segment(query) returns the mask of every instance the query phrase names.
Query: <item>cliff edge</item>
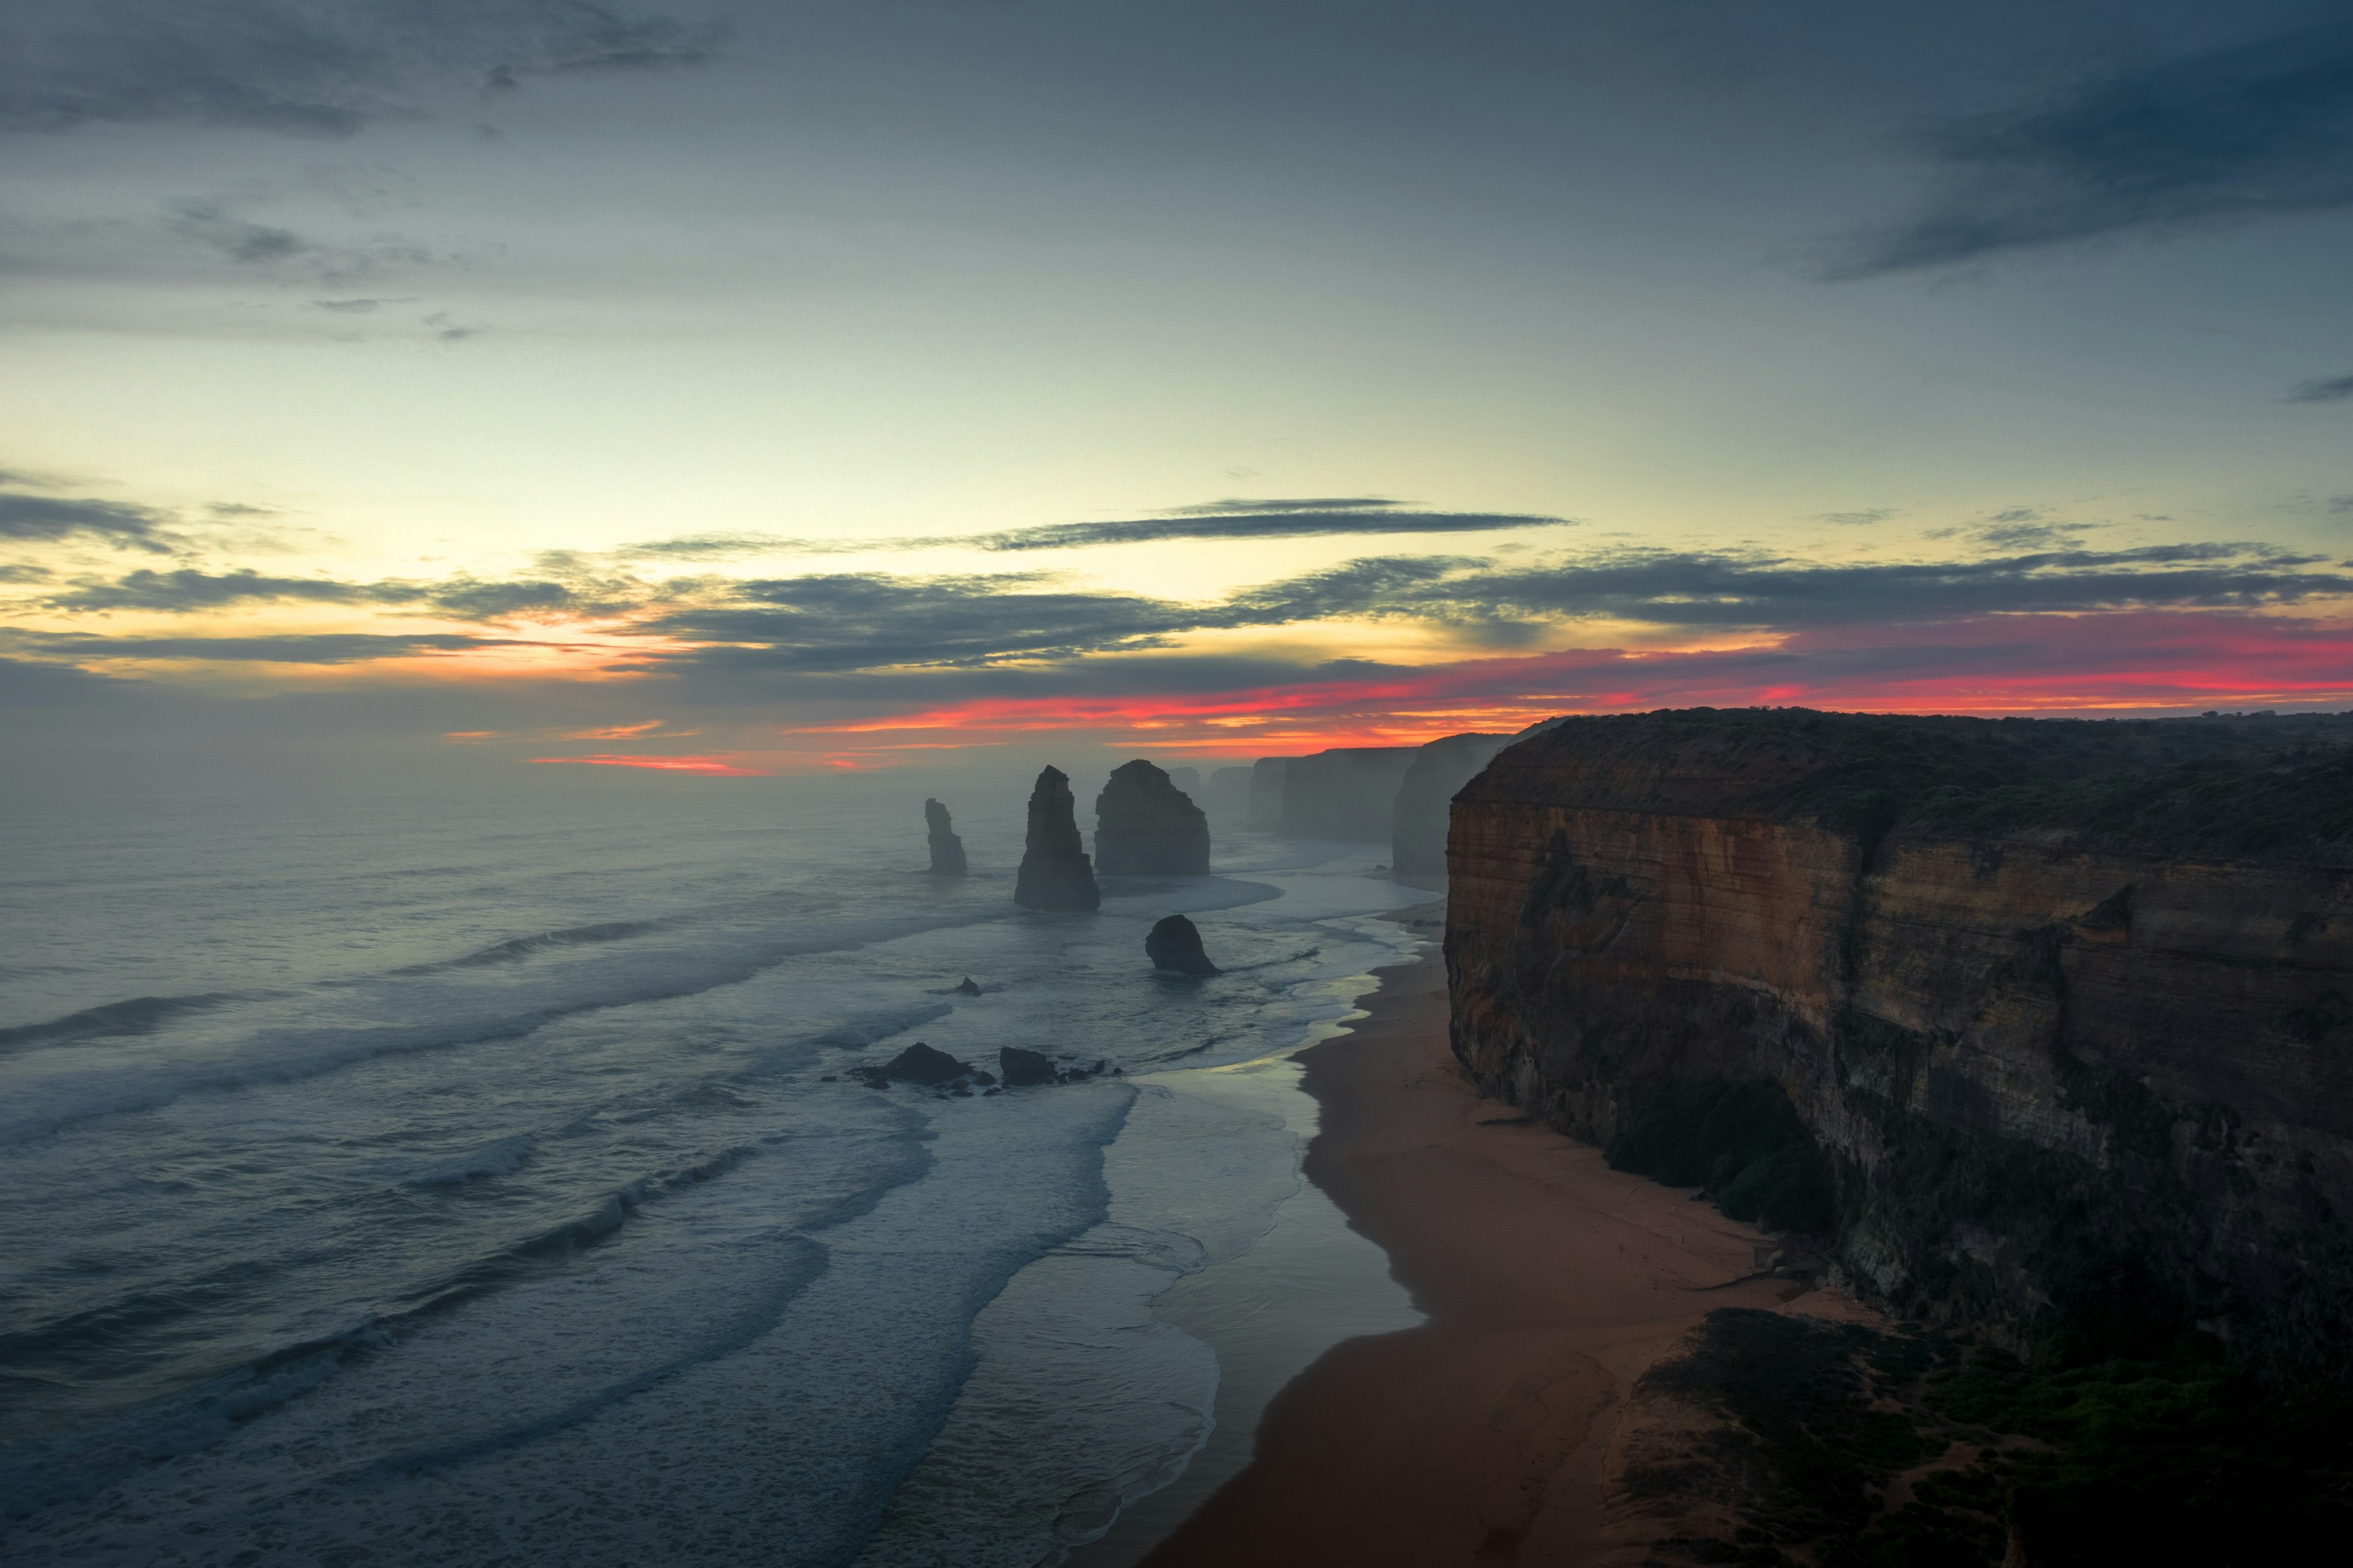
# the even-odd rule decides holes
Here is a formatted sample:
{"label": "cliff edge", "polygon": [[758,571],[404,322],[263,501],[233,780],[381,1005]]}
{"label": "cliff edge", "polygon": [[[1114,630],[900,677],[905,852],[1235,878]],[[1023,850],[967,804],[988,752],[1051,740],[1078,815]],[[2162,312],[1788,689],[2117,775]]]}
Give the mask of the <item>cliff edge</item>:
{"label": "cliff edge", "polygon": [[1482,1088],[1611,1150],[1614,1161],[1743,1197],[1750,1212],[1827,1232],[1847,1277],[1897,1314],[1985,1326],[2028,1345],[2127,1300],[2284,1367],[2343,1372],[2353,1334],[2353,721],[2328,715],[2125,722],[1962,719],[1696,710],[1572,720],[1503,751],[1452,806],[1447,942],[1453,1050]]}

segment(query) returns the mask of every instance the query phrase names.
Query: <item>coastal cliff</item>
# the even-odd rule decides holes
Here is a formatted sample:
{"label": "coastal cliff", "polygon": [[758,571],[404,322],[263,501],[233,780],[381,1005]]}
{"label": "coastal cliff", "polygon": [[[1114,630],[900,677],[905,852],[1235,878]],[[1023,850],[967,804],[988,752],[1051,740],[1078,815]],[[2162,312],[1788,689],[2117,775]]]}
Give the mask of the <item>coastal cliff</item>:
{"label": "coastal cliff", "polygon": [[1446,946],[1453,1051],[1482,1089],[1612,1151],[1613,1160],[1745,1198],[1752,1214],[1830,1234],[1837,1265],[1862,1293],[1903,1315],[1981,1326],[2027,1347],[2128,1302],[2185,1330],[2193,1324],[2274,1365],[2338,1372],[2353,1338],[2353,722],[2327,716],[2103,723],[1697,711],[1573,719],[1502,752],[1454,801]]}
{"label": "coastal cliff", "polygon": [[1388,840],[1392,832],[1394,803],[1398,786],[1420,747],[1336,747],[1286,760],[1282,775],[1280,811],[1276,831],[1282,837],[1353,841]]}
{"label": "coastal cliff", "polygon": [[1477,775],[1513,736],[1472,733],[1444,737],[1421,746],[1400,779],[1392,804],[1391,861],[1393,872],[1405,874],[1427,875],[1443,873],[1451,796]]}

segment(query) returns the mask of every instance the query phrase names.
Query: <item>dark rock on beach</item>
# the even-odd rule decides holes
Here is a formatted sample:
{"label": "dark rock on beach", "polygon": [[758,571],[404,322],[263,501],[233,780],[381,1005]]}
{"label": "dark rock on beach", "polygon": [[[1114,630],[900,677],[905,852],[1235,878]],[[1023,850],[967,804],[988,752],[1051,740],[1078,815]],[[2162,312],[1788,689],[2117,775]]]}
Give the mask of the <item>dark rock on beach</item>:
{"label": "dark rock on beach", "polygon": [[1206,957],[1198,927],[1184,915],[1172,915],[1159,921],[1147,935],[1145,945],[1146,954],[1157,969],[1200,976],[1212,976],[1223,972]]}
{"label": "dark rock on beach", "polygon": [[1099,907],[1100,898],[1089,856],[1084,852],[1075,821],[1075,801],[1065,774],[1050,765],[1040,773],[1029,802],[1026,850],[1018,874],[1015,900],[1025,907],[1048,910],[1091,911]]}
{"label": "dark rock on beach", "polygon": [[1030,1086],[1057,1082],[1057,1071],[1051,1060],[1044,1054],[1008,1045],[1000,1049],[1000,1074],[1006,1086]]}
{"label": "dark rock on beach", "polygon": [[1129,875],[1207,875],[1210,843],[1206,816],[1190,797],[1173,783],[1170,775],[1146,759],[1137,758],[1113,770],[1096,802],[1095,863],[1102,874]]}
{"label": "dark rock on beach", "polygon": [[935,874],[964,875],[967,871],[966,858],[960,836],[952,831],[952,820],[948,809],[937,800],[927,799],[923,804],[927,825],[931,872]]}

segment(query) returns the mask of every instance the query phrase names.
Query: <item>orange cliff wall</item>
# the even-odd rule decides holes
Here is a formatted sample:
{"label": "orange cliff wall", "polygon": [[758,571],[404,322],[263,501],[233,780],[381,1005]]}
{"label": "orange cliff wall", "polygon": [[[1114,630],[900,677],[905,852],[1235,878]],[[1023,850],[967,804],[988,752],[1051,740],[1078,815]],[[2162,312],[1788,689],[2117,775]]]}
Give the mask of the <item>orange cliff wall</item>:
{"label": "orange cliff wall", "polygon": [[[2326,719],[2097,726],[1705,711],[1576,721],[1507,750],[1458,796],[1451,821],[1448,955],[1454,1050],[1482,1087],[1578,1137],[1604,1142],[1674,1084],[1770,1078],[1831,1157],[1842,1266],[1855,1284],[1899,1311],[1995,1323],[2029,1336],[2053,1302],[2129,1277],[2157,1286],[2225,1336],[2341,1356],[2353,1306],[2353,852],[2324,832],[2353,813],[2352,728]],[[2253,853],[2204,816],[2284,790],[2284,826]]]}

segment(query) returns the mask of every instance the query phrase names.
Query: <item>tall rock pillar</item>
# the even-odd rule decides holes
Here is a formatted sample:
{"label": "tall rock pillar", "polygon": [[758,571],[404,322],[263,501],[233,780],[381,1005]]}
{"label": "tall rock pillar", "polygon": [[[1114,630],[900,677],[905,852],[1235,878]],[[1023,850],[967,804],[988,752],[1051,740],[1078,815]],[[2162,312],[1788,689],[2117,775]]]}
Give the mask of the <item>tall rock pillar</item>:
{"label": "tall rock pillar", "polygon": [[1029,801],[1026,849],[1018,874],[1015,900],[1027,908],[1092,911],[1099,906],[1100,895],[1075,822],[1075,800],[1065,774],[1050,765],[1040,773]]}
{"label": "tall rock pillar", "polygon": [[950,812],[939,800],[926,799],[923,809],[927,825],[931,872],[935,874],[964,875],[967,869],[965,853],[959,836],[953,832]]}

